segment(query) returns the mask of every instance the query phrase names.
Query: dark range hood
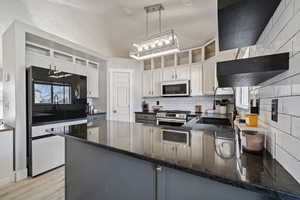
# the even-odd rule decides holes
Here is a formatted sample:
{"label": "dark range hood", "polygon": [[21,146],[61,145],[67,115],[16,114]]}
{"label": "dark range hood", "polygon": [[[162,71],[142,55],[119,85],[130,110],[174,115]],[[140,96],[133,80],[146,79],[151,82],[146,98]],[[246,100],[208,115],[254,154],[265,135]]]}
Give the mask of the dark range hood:
{"label": "dark range hood", "polygon": [[219,45],[220,51],[238,48],[255,45],[261,34],[265,28],[276,9],[281,1],[282,0],[218,0],[218,25]]}
{"label": "dark range hood", "polygon": [[217,62],[217,75],[218,83],[219,87],[238,87],[255,86],[283,72],[289,69],[289,53],[281,53],[283,54],[278,54],[256,57],[248,58],[222,62]]}

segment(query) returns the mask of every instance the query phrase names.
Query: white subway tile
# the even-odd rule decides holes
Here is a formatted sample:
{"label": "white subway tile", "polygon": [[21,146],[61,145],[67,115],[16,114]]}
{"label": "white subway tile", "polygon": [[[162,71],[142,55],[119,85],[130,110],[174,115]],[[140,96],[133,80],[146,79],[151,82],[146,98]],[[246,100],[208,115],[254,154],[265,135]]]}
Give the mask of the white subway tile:
{"label": "white subway tile", "polygon": [[298,117],[292,117],[292,123],[291,134],[296,137],[300,139],[300,118]]}
{"label": "white subway tile", "polygon": [[282,149],[279,147],[277,147],[276,150],[276,159],[296,180],[300,183],[300,162],[298,161],[287,153]]}
{"label": "white subway tile", "polygon": [[300,96],[292,96],[290,97],[285,97],[280,99],[279,102],[279,109],[281,113],[288,114],[300,117]]}
{"label": "white subway tile", "polygon": [[292,50],[293,54],[294,55],[300,52],[300,30],[293,39],[292,42],[293,52]]}
{"label": "white subway tile", "polygon": [[[292,91],[292,95],[300,95],[300,75],[298,75],[291,78]],[[299,62],[299,66],[300,68],[300,64]]]}
{"label": "white subway tile", "polygon": [[285,132],[289,134],[291,133],[291,117],[290,115],[278,114],[278,120],[277,122],[270,120],[271,127],[272,126],[276,128],[281,131]]}
{"label": "white subway tile", "polygon": [[274,13],[272,19],[273,17],[273,25],[277,25],[276,24],[279,19],[279,18],[284,11],[286,7],[286,0],[283,0],[278,6],[275,12]]}
{"label": "white subway tile", "polygon": [[291,40],[289,41],[285,44],[283,46],[279,46],[279,48],[276,53],[290,53],[291,56],[293,53],[293,41]]}
{"label": "white subway tile", "polygon": [[300,54],[298,54],[294,55],[294,56],[290,58],[289,63],[289,71],[291,75],[297,74],[300,73]]}
{"label": "white subway tile", "polygon": [[[284,30],[280,37],[276,42],[277,43],[278,43],[278,46],[282,46],[286,41],[288,41],[290,37],[289,38],[285,37],[287,36],[291,33],[289,32],[293,32],[291,28],[289,28],[283,29],[285,28],[289,21],[293,16],[293,12],[294,8],[293,4],[290,4],[280,16],[276,24],[274,24],[272,29],[270,33],[270,37],[272,42],[278,35],[280,31]],[[297,23],[296,25],[298,25]],[[295,31],[294,33],[296,33]],[[277,44],[275,45],[277,46]],[[280,45],[281,43],[282,45]]]}
{"label": "white subway tile", "polygon": [[285,0],[285,6],[287,7],[290,3],[294,3],[294,0]]}
{"label": "white subway tile", "polygon": [[290,96],[292,92],[290,91],[292,91],[291,86],[291,81],[290,79],[286,79],[284,80],[279,82],[274,85],[274,94],[276,95],[273,95],[277,97],[284,96]]}
{"label": "white subway tile", "polygon": [[295,3],[295,13],[299,12],[300,8],[300,1],[298,0],[296,0]]}
{"label": "white subway tile", "polygon": [[300,153],[299,148],[300,144],[300,140],[299,140],[292,136],[288,134],[284,133],[280,131],[277,131],[276,140],[276,144],[280,146],[281,148],[285,149],[288,153],[294,157],[299,161],[300,161]]}

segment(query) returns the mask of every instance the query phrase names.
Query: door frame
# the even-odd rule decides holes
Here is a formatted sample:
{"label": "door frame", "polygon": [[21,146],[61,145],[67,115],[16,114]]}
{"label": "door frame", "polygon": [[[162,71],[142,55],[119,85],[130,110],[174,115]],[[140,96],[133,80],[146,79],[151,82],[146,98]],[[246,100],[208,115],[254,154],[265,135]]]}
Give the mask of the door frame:
{"label": "door frame", "polygon": [[111,120],[112,112],[113,108],[112,107],[112,102],[109,100],[113,98],[113,95],[112,90],[113,92],[112,76],[114,72],[118,72],[123,73],[121,72],[129,73],[130,75],[130,82],[129,86],[130,94],[130,99],[129,104],[130,102],[130,106],[129,111],[130,109],[129,117],[129,121],[132,122],[133,120],[133,71],[134,73],[133,69],[125,69],[113,68],[109,68],[108,71],[109,78],[108,82],[109,86],[109,89],[107,97],[108,97],[107,102],[108,102],[107,106],[108,114],[108,119]]}

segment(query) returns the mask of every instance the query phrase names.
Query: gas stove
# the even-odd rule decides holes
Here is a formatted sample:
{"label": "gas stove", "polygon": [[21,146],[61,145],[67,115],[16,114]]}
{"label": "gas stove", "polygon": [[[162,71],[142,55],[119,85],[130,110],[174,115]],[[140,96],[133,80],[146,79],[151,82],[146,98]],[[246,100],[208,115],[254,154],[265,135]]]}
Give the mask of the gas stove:
{"label": "gas stove", "polygon": [[156,117],[157,121],[157,125],[162,125],[177,126],[181,126],[185,124],[186,124],[187,120],[188,120],[188,116],[191,112],[190,111],[174,110],[164,110],[157,112]]}

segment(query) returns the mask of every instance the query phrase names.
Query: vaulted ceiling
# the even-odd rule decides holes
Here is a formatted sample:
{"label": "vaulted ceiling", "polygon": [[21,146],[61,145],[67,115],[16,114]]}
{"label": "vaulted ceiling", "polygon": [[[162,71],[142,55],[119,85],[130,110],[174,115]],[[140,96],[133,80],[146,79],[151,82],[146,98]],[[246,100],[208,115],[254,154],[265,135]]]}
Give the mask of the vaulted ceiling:
{"label": "vaulted ceiling", "polygon": [[[217,0],[135,0],[47,0],[53,3],[78,9],[96,16],[104,25],[94,28],[102,29],[106,29],[109,41],[115,56],[127,57],[131,42],[132,42],[145,36],[145,13],[143,8],[146,6],[158,3],[162,3],[165,8],[162,15],[163,25],[163,30],[173,28],[179,37],[181,44],[181,48],[187,48],[200,45],[217,36]],[[153,32],[158,31],[157,15],[152,14],[149,16],[150,22],[150,31]]]}

